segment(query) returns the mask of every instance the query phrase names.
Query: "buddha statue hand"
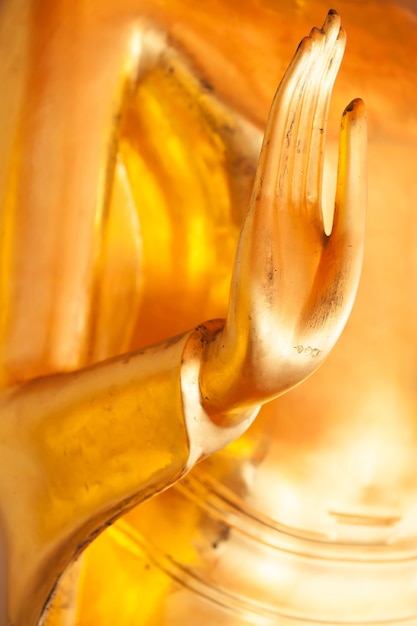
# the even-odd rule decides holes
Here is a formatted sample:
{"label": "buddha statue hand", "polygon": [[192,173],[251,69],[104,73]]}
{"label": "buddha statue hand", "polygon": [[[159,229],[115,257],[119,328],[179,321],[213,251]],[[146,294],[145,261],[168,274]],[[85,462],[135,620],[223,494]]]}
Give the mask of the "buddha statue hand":
{"label": "buddha statue hand", "polygon": [[325,232],[320,198],[326,118],[332,86],[343,54],[344,36],[337,14],[331,11],[322,30],[313,30],[300,46],[278,90],[271,111],[249,208],[238,248],[227,320],[206,323],[197,329],[145,349],[105,361],[83,370],[35,378],[4,390],[0,397],[0,457],[6,480],[0,481],[0,625],[35,626],[46,613],[60,577],[67,567],[101,531],[133,507],[177,482],[198,460],[234,440],[253,420],[260,405],[287,390],[313,372],[334,345],[350,312],[358,282],[362,257],[366,135],[363,103],[355,101],[347,107],[342,120],[336,206],[330,235]]}
{"label": "buddha statue hand", "polygon": [[207,344],[200,373],[200,385],[205,410],[221,423],[233,423],[243,408],[268,401],[301,382],[319,366],[335,344],[350,314],[359,281],[362,260],[366,195],[366,124],[364,104],[359,98],[347,106],[342,116],[335,207],[330,233],[326,232],[321,197],[325,137],[330,96],[345,48],[345,35],[336,12],[330,11],[322,29],[314,29],[301,43],[276,93],[269,117],[249,208],[240,239],[235,264],[227,319],[221,331]]}

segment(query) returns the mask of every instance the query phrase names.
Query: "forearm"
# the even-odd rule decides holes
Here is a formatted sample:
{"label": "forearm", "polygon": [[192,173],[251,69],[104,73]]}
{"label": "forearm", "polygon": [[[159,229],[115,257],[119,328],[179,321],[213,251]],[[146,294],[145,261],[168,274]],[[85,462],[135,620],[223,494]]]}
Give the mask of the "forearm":
{"label": "forearm", "polygon": [[[63,569],[99,532],[125,511],[146,498],[170,486],[201,457],[218,449],[239,435],[253,419],[255,412],[242,416],[242,422],[234,428],[222,428],[213,424],[202,408],[200,400],[199,371],[202,351],[217,331],[215,322],[141,352],[120,357],[83,371],[35,380],[2,395],[1,449],[0,460],[4,478],[0,485],[4,537],[9,556],[10,614],[18,625],[35,624],[45,601]],[[27,563],[22,575],[21,562]]]}

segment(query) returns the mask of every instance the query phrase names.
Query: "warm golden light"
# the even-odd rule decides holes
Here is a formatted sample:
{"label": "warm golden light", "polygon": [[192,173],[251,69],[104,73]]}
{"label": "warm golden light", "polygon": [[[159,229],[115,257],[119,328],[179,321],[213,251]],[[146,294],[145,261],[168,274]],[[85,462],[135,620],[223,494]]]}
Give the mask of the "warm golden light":
{"label": "warm golden light", "polygon": [[[417,233],[415,164],[417,160],[417,19],[413,2],[340,0],[332,11],[321,30],[315,29],[330,7],[322,0],[200,2],[140,0],[82,0],[74,4],[61,0],[5,0],[0,7],[0,184],[0,626],[36,626],[43,615],[48,626],[129,626],[325,624],[414,624],[417,619],[417,324]],[[369,165],[368,213],[365,234],[366,161]],[[367,160],[365,110],[369,126],[369,155]],[[232,443],[193,468],[195,462]],[[354,305],[361,267],[364,235],[363,271]]]}

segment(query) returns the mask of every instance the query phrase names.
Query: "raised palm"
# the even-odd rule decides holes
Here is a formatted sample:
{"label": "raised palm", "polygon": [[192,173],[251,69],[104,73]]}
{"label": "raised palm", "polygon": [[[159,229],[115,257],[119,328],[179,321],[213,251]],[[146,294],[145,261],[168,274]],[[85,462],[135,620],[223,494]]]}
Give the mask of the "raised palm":
{"label": "raised palm", "polygon": [[224,327],[206,347],[200,378],[200,385],[205,407],[212,415],[227,416],[226,421],[245,407],[265,402],[279,395],[309,376],[330,352],[337,340],[351,311],[359,280],[362,260],[366,195],[366,125],[364,105],[361,100],[354,100],[345,110],[342,117],[335,210],[330,235],[324,229],[321,192],[327,115],[332,87],[344,53],[345,35],[336,12],[331,10],[321,30],[315,29],[301,43],[278,89],[271,109],[251,200],[239,243],[233,276],[228,316]]}

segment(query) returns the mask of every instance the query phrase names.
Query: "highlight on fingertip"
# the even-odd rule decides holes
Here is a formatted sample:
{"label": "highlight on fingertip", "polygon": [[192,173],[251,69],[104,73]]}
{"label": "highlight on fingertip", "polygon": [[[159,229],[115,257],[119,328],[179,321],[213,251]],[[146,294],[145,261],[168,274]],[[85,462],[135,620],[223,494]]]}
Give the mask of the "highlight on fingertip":
{"label": "highlight on fingertip", "polygon": [[341,25],[341,19],[339,14],[335,9],[330,9],[327,15],[321,30],[326,35],[334,29],[339,30]]}

